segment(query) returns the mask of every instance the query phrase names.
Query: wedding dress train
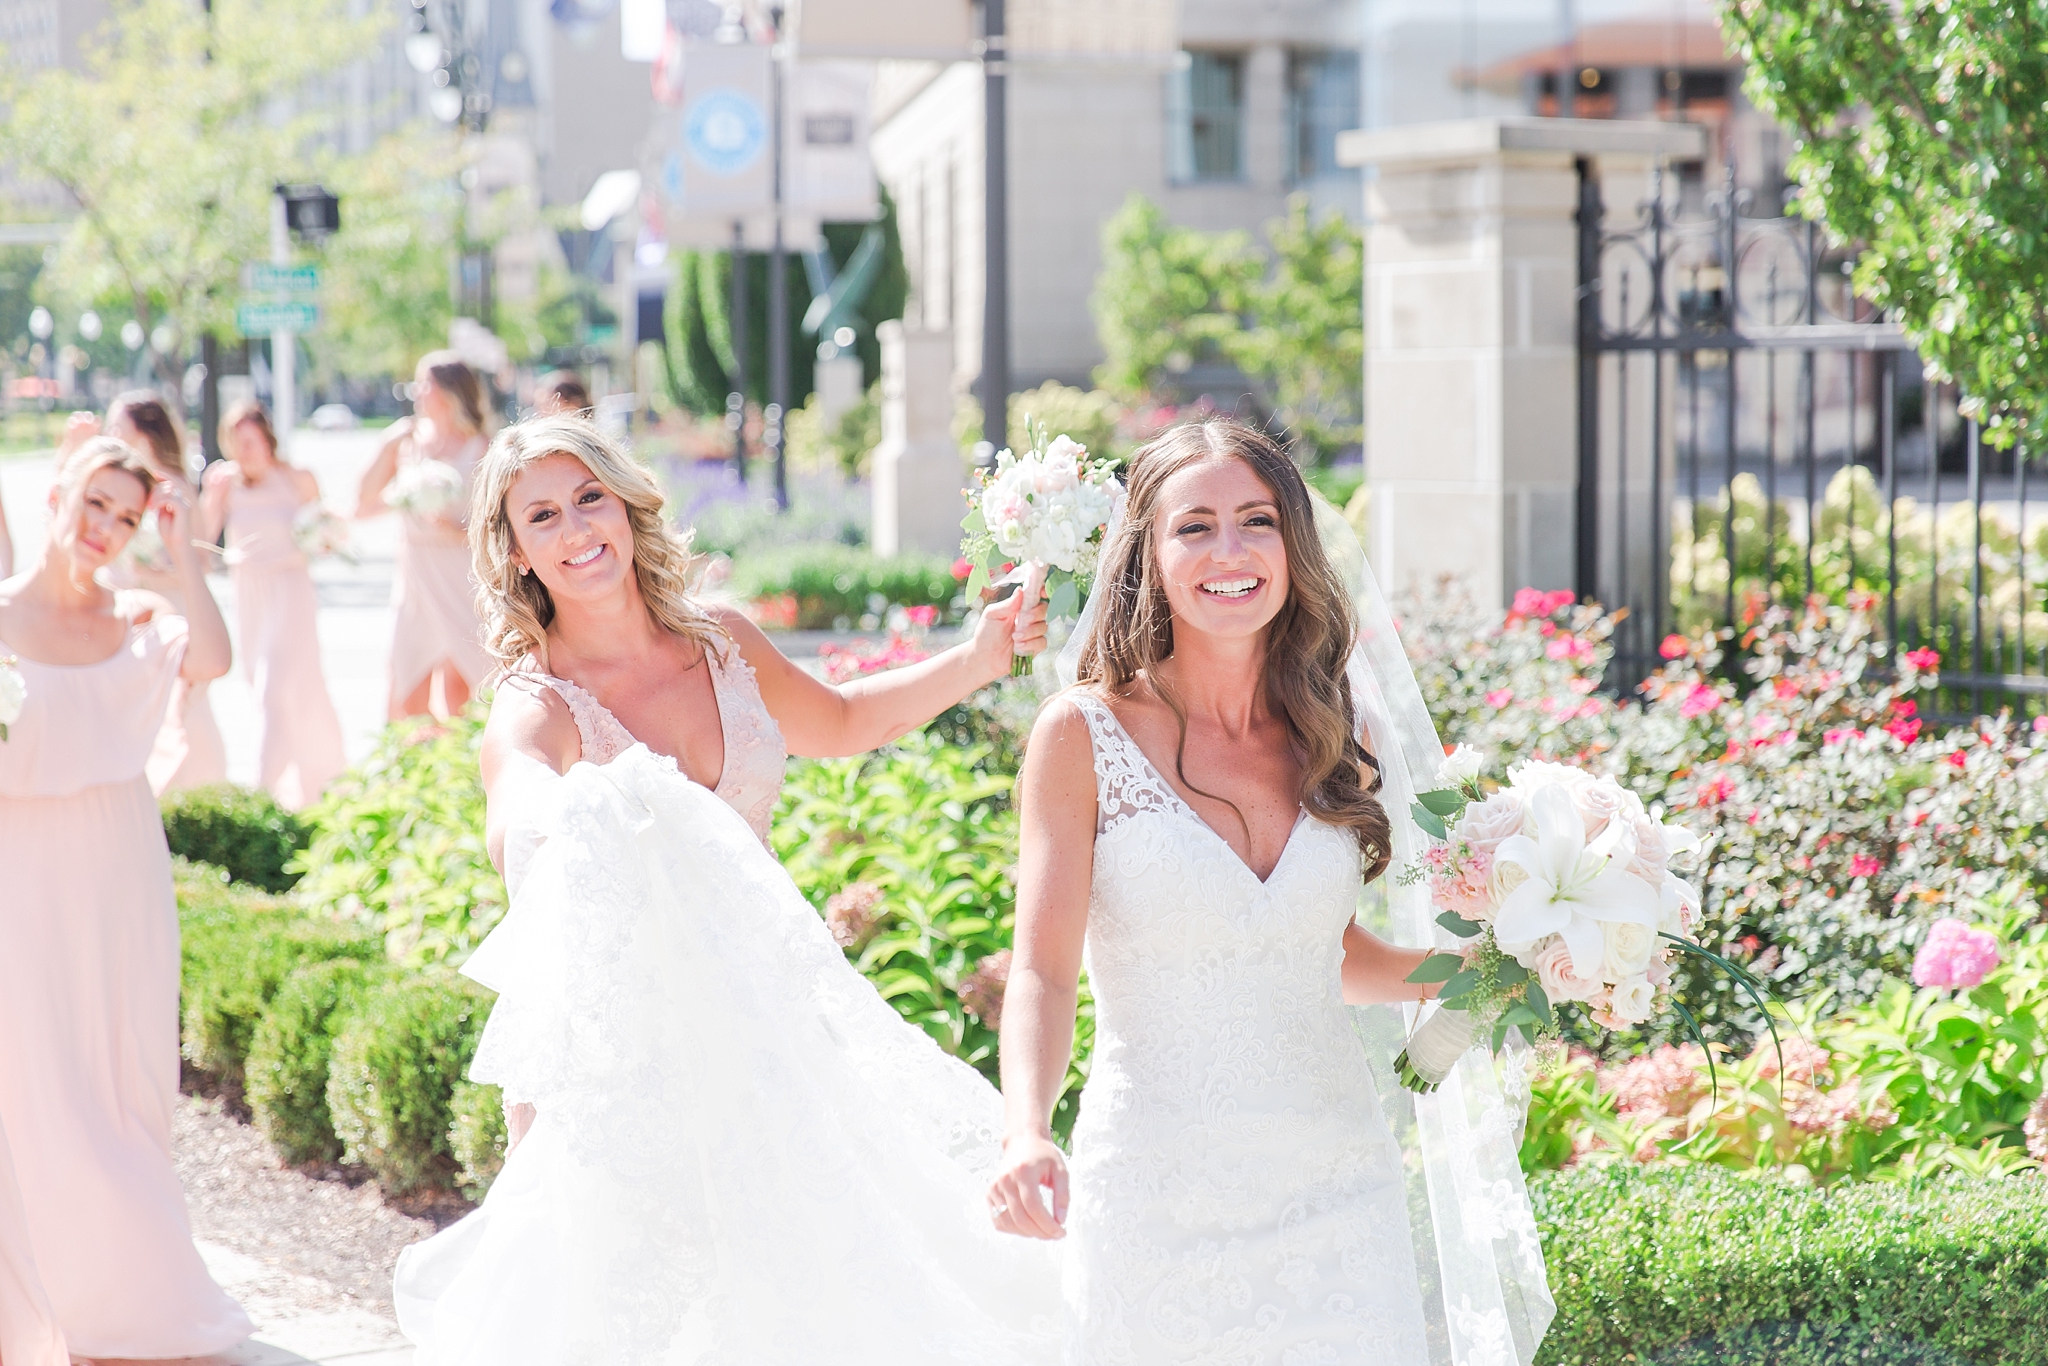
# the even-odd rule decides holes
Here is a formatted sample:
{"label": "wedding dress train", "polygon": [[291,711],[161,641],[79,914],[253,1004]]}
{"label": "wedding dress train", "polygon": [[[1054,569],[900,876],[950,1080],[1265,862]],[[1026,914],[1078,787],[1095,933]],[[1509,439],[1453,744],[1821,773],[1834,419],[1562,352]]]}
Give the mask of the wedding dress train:
{"label": "wedding dress train", "polygon": [[400,1258],[396,1308],[424,1366],[458,1363],[688,1363],[694,1366],[897,1366],[907,1362],[1048,1363],[1058,1358],[1058,1249],[995,1234],[982,1195],[999,1153],[1001,1099],[982,1077],[902,1020],[846,960],[823,924],[738,812],[638,743],[605,765],[580,763],[546,787],[507,844],[512,910],[463,969],[500,993],[471,1073],[539,1111],[480,1210]]}

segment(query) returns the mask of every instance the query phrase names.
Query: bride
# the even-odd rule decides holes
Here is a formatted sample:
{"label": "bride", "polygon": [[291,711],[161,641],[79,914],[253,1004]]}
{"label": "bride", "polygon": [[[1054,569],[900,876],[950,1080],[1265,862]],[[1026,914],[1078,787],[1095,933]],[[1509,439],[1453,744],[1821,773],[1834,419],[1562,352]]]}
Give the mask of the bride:
{"label": "bride", "polygon": [[970,640],[920,664],[833,689],[791,664],[741,613],[697,602],[685,588],[686,544],[665,525],[655,480],[581,418],[540,418],[503,431],[477,469],[470,535],[490,649],[505,666],[482,746],[490,852],[506,876],[513,907],[462,970],[499,992],[471,1076],[504,1087],[514,1147],[478,1211],[400,1257],[394,1300],[421,1363],[731,1363],[735,1366],[895,1366],[901,1362],[1041,1363],[1057,1355],[1057,1265],[1047,1252],[996,1236],[977,1201],[998,1156],[1000,1097],[974,1072],[899,1017],[854,969],[763,844],[788,752],[826,757],[861,752],[910,731],[1044,646],[1037,584],[984,612]]}
{"label": "bride", "polygon": [[[1406,804],[1383,806],[1412,791],[1411,758],[1436,766],[1443,756],[1416,694],[1408,755],[1369,660],[1346,584],[1324,549],[1303,477],[1271,439],[1231,421],[1177,427],[1140,451],[1128,469],[1125,518],[1107,542],[1067,690],[1040,714],[1022,772],[1017,932],[1000,1039],[1007,1123],[1004,1166],[986,1193],[994,1227],[1033,1239],[1068,1239],[1065,1362],[1303,1366],[1312,1363],[1526,1362],[1549,1315],[1539,1258],[1510,1144],[1498,1181],[1477,1180],[1488,1147],[1498,1168],[1503,1147],[1480,1126],[1448,1166],[1424,1150],[1423,1208],[1439,1227],[1411,1228],[1408,1174],[1348,1005],[1417,1002],[1436,991],[1403,980],[1430,950],[1394,947],[1355,922],[1362,889],[1412,850]],[[1409,1047],[1419,1061],[1441,1043],[1430,1079],[1467,1067],[1445,1096],[1461,1112],[1397,1091],[1409,1128],[1500,1113],[1458,1012],[1437,1010]],[[1097,1005],[1095,1049],[1068,1165],[1048,1126],[1069,1058],[1083,960]],[[1493,1239],[1525,1232],[1525,1260],[1497,1274]],[[1367,621],[1373,646],[1393,644],[1390,622]],[[1466,1241],[1458,1225],[1491,1224]]]}

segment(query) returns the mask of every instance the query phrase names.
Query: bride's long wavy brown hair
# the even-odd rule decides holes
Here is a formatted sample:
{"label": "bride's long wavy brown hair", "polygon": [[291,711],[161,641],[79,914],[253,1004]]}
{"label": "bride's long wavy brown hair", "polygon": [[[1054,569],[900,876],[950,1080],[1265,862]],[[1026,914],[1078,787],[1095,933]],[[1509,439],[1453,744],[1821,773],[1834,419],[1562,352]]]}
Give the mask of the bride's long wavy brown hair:
{"label": "bride's long wavy brown hair", "polygon": [[1389,864],[1390,822],[1379,798],[1376,765],[1360,743],[1346,668],[1358,632],[1350,595],[1333,568],[1317,534],[1312,499],[1299,470],[1281,447],[1263,432],[1234,420],[1213,419],[1176,425],[1143,447],[1125,470],[1127,501],[1123,520],[1100,557],[1098,615],[1083,644],[1076,681],[1111,696],[1126,696],[1141,673],[1180,723],[1175,765],[1181,781],[1196,792],[1183,770],[1188,725],[1184,709],[1156,668],[1174,653],[1174,624],[1155,549],[1162,492],[1170,477],[1193,464],[1220,459],[1242,459],[1274,495],[1290,581],[1288,598],[1268,626],[1262,681],[1269,707],[1288,725],[1302,768],[1301,804],[1318,820],[1353,831],[1364,856],[1367,883],[1381,875]]}

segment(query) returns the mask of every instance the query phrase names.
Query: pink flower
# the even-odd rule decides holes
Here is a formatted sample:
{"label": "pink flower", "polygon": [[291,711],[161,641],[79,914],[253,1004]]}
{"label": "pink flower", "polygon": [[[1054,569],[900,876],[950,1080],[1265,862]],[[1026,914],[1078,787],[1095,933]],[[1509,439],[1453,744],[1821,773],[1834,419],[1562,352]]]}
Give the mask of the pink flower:
{"label": "pink flower", "polygon": [[1922,720],[1912,717],[1905,717],[1888,723],[1882,728],[1902,744],[1910,744],[1917,740],[1922,728]]}
{"label": "pink flower", "polygon": [[972,575],[973,566],[965,557],[956,559],[952,566],[951,572],[954,579],[963,582]]}
{"label": "pink flower", "polygon": [[1941,658],[1939,652],[1930,648],[1922,648],[1906,652],[1902,659],[1914,670],[1932,670],[1938,668]]}
{"label": "pink flower", "polygon": [[1912,717],[1917,714],[1917,703],[1910,700],[1896,700],[1891,703],[1890,712],[1894,717],[1903,718]]}
{"label": "pink flower", "polygon": [[1534,966],[1544,993],[1554,1003],[1569,1001],[1586,1001],[1602,990],[1602,984],[1598,979],[1581,977],[1576,974],[1569,950],[1561,938],[1555,938],[1537,956]]}
{"label": "pink flower", "polygon": [[1862,735],[1862,731],[1852,728],[1835,728],[1824,731],[1824,745],[1831,746],[1841,744],[1853,739],[1859,739]]}
{"label": "pink flower", "polygon": [[1777,699],[1784,700],[1797,696],[1800,690],[1800,685],[1795,679],[1780,677],[1773,682],[1773,690]]}
{"label": "pink flower", "polygon": [[833,939],[843,950],[861,946],[877,927],[882,919],[882,891],[877,885],[867,882],[854,882],[829,898],[825,908],[825,917]]}
{"label": "pink flower", "polygon": [[1589,662],[1595,654],[1591,643],[1569,633],[1560,633],[1551,640],[1546,648],[1546,655],[1553,660],[1570,660],[1576,662]]}
{"label": "pink flower", "polygon": [[1916,985],[1928,987],[1974,988],[2001,962],[1996,936],[1989,932],[1972,928],[1953,918],[1944,917],[1934,923],[1916,955],[1911,976]]}
{"label": "pink flower", "polygon": [[1694,683],[1681,705],[1681,716],[1690,719],[1704,715],[1718,708],[1722,703],[1723,699],[1717,690],[1704,683]]}
{"label": "pink flower", "polygon": [[1950,753],[1947,757],[1947,762],[1952,766],[1959,769],[1967,768],[1967,755],[1964,751],[1958,750]]}
{"label": "pink flower", "polygon": [[1882,865],[1879,859],[1872,855],[1859,853],[1852,856],[1850,862],[1850,873],[1852,877],[1863,878],[1876,876],[1881,870]]}
{"label": "pink flower", "polygon": [[1731,799],[1735,794],[1735,788],[1731,779],[1726,776],[1721,776],[1701,785],[1696,789],[1695,804],[1701,806],[1718,805]]}
{"label": "pink flower", "polygon": [[964,1009],[990,1028],[999,1028],[1005,992],[1012,961],[1012,950],[1004,949],[981,959],[972,973],[960,982],[957,993]]}
{"label": "pink flower", "polygon": [[1599,1088],[1614,1095],[1620,1113],[1637,1117],[1684,1116],[1709,1089],[1706,1078],[1700,1074],[1705,1064],[1705,1052],[1696,1045],[1688,1044],[1681,1047],[1665,1045],[1651,1053],[1639,1056],[1616,1068],[1602,1069],[1599,1076]]}
{"label": "pink flower", "polygon": [[1512,702],[1514,695],[1512,689],[1502,688],[1488,692],[1484,696],[1484,700],[1487,706],[1498,709],[1506,706]]}
{"label": "pink flower", "polygon": [[1467,806],[1456,831],[1475,857],[1484,854],[1490,862],[1501,841],[1521,833],[1526,812],[1522,795],[1512,790],[1505,789],[1495,793],[1482,802]]}
{"label": "pink flower", "polygon": [[1690,654],[1690,644],[1684,636],[1674,633],[1666,636],[1660,644],[1659,653],[1665,660],[1677,660]]}
{"label": "pink flower", "polygon": [[936,623],[938,609],[932,605],[919,605],[906,608],[906,617],[911,624],[920,628],[929,628]]}
{"label": "pink flower", "polygon": [[2032,730],[2038,734],[2048,734],[2048,714],[2044,714],[2034,718],[2031,724]]}
{"label": "pink flower", "polygon": [[1544,593],[1533,588],[1525,587],[1515,593],[1510,611],[1513,616],[1534,617],[1546,615],[1543,609]]}

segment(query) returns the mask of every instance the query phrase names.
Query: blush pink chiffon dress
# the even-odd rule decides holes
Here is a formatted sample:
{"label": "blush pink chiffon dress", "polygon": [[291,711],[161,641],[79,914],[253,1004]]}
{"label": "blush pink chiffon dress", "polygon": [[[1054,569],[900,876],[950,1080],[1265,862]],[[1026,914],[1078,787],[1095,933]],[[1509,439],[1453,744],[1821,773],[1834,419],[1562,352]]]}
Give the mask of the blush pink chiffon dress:
{"label": "blush pink chiffon dress", "polygon": [[[462,477],[464,493],[461,503],[448,519],[405,512],[392,593],[396,619],[390,661],[393,698],[406,699],[440,664],[451,663],[474,695],[496,666],[483,646],[481,621],[475,603],[476,588],[463,518],[477,465],[487,445],[480,435],[464,445],[448,463]],[[399,469],[430,459],[409,439],[399,450]]]}
{"label": "blush pink chiffon dress", "polygon": [[293,523],[302,504],[298,488],[286,470],[274,468],[253,485],[236,478],[227,482],[224,553],[235,588],[237,612],[237,656],[257,698],[262,720],[258,780],[285,808],[297,810],[313,802],[346,764],[340,723],[325,681],[316,623],[319,602],[305,557],[292,536]]}
{"label": "blush pink chiffon dress", "polygon": [[21,1201],[18,1227],[0,1194],[0,1268],[32,1264],[71,1351],[90,1358],[161,1359],[221,1352],[253,1331],[244,1311],[211,1281],[195,1246],[172,1156],[172,1124],[179,1079],[179,932],[169,859],[158,808],[144,771],[184,657],[188,629],[182,616],[166,615],[133,624],[117,652],[93,665],[41,664],[0,643],[0,655],[13,655],[28,687],[26,703],[0,753],[0,1113]]}

